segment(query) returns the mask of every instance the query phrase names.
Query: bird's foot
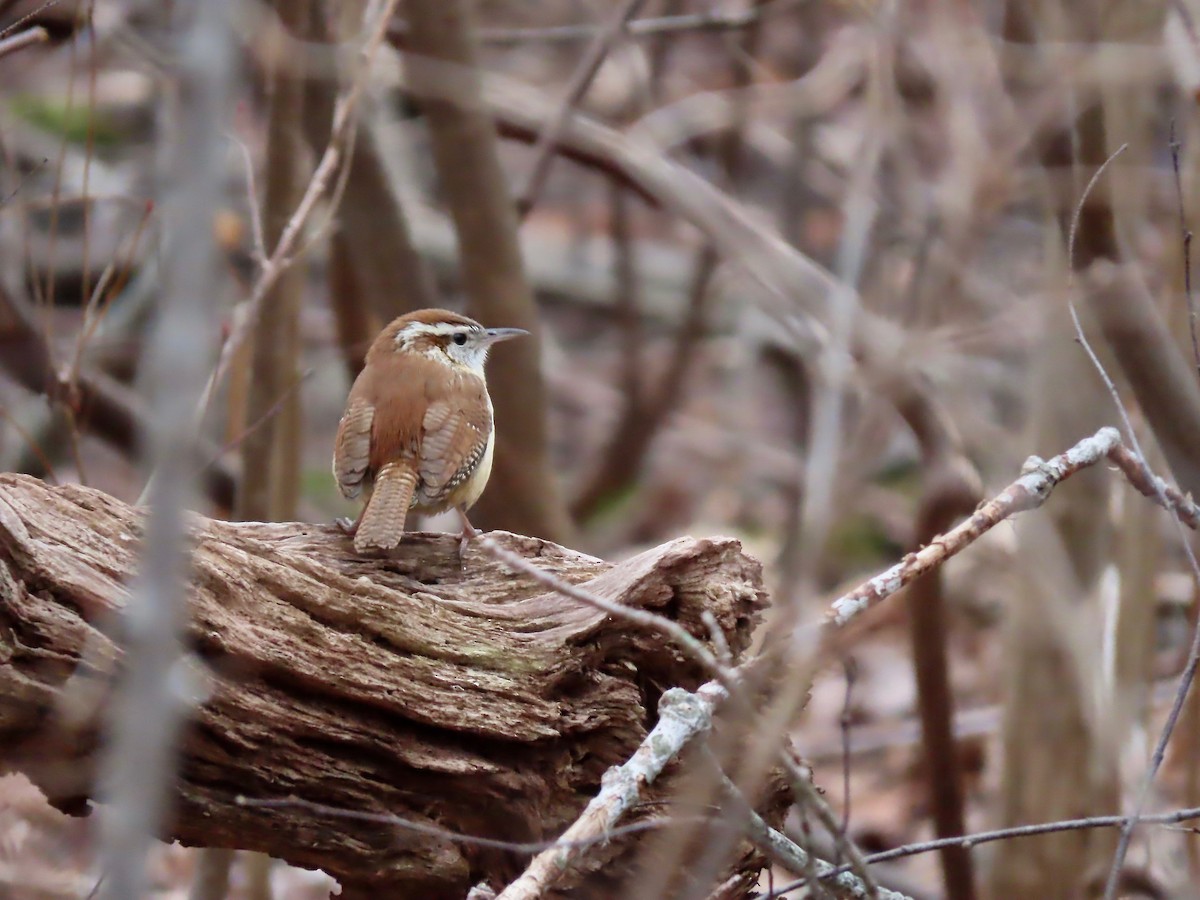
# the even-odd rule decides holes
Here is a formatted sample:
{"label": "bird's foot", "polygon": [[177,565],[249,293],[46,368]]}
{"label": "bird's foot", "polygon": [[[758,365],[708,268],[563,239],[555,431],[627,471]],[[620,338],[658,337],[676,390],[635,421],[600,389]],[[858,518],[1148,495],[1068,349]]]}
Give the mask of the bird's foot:
{"label": "bird's foot", "polygon": [[345,534],[352,537],[356,534],[359,524],[359,520],[348,517],[339,517],[334,519],[334,524]]}
{"label": "bird's foot", "polygon": [[478,532],[471,524],[468,519],[464,509],[458,507],[457,511],[459,515],[462,527],[459,536],[459,548],[458,546],[460,564],[465,568],[465,559],[467,547],[472,539],[478,536]]}

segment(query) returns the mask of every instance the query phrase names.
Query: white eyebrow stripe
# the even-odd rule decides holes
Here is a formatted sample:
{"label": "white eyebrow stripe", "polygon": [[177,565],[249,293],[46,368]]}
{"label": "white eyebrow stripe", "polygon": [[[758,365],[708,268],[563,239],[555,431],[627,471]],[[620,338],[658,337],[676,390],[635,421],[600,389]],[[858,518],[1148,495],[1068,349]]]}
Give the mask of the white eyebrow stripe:
{"label": "white eyebrow stripe", "polygon": [[437,323],[433,324],[420,322],[416,322],[406,325],[396,336],[396,344],[401,345],[406,344],[421,336],[449,336],[461,331],[476,331],[481,329],[462,323]]}

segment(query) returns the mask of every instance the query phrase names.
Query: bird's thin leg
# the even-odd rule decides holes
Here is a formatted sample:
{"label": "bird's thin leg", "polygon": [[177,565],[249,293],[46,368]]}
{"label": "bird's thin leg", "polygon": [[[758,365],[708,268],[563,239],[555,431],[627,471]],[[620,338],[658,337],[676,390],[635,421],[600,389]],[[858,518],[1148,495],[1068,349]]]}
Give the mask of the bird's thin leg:
{"label": "bird's thin leg", "polygon": [[459,552],[460,560],[465,564],[465,556],[466,550],[471,540],[478,535],[477,531],[472,525],[467,516],[466,509],[460,505],[455,507],[460,519],[462,526],[459,536]]}

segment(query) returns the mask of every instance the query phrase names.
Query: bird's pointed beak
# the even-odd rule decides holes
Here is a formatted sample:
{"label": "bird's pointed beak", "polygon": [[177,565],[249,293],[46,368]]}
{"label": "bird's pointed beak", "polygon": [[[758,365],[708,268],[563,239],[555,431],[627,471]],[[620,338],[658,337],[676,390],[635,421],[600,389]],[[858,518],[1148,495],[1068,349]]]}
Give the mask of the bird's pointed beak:
{"label": "bird's pointed beak", "polygon": [[491,328],[486,330],[487,342],[489,345],[495,343],[530,334],[527,330],[518,328]]}

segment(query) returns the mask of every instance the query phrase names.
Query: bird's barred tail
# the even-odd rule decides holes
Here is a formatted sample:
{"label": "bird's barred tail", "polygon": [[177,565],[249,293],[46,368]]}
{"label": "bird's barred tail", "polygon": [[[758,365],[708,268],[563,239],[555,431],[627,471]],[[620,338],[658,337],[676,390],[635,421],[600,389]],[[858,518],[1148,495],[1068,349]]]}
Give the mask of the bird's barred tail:
{"label": "bird's barred tail", "polygon": [[416,475],[407,464],[391,463],[384,466],[375,477],[373,490],[354,537],[355,550],[362,553],[371,548],[390,550],[398,545],[404,532],[407,514],[411,505],[417,481]]}

